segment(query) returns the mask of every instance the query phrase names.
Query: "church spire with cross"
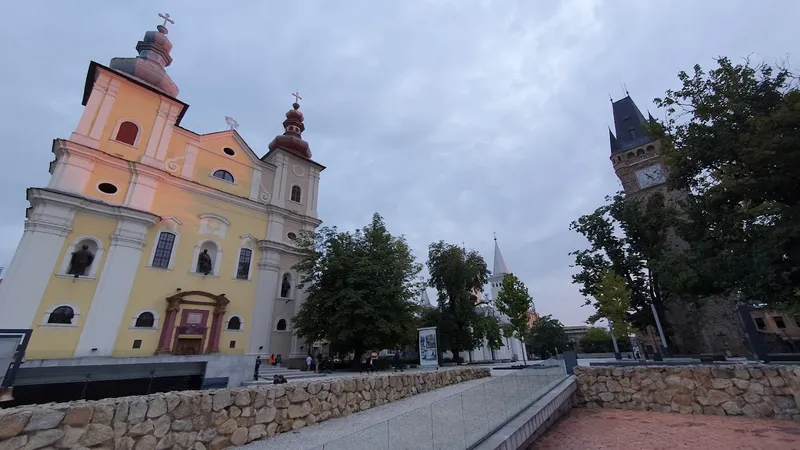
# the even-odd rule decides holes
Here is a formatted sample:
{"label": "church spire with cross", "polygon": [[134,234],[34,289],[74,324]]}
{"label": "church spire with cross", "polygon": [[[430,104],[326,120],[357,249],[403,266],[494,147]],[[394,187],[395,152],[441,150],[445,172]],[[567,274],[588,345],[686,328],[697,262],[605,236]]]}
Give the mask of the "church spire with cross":
{"label": "church spire with cross", "polygon": [[303,99],[297,92],[291,93],[295,98],[292,108],[286,114],[286,119],[283,123],[284,129],[284,133],[275,137],[269,145],[270,151],[280,148],[310,159],[312,155],[308,143],[302,139],[302,132],[305,130],[303,113],[299,111],[300,106],[299,101]]}
{"label": "church spire with cross", "polygon": [[496,235],[495,233],[494,240],[494,258],[491,277],[489,279],[489,283],[490,285],[492,298],[496,299],[498,294],[502,288],[503,276],[509,272],[502,254],[500,250]]}
{"label": "church spire with cross", "polygon": [[134,57],[120,57],[112,58],[109,67],[120,72],[126,73],[160,90],[169,96],[177,97],[179,89],[166,72],[165,68],[173,62],[171,55],[172,44],[167,37],[168,31],[165,25],[175,23],[167,13],[157,15],[163,20],[163,24],[157,26],[155,31],[147,31],[143,39],[137,43],[136,48],[140,55]]}

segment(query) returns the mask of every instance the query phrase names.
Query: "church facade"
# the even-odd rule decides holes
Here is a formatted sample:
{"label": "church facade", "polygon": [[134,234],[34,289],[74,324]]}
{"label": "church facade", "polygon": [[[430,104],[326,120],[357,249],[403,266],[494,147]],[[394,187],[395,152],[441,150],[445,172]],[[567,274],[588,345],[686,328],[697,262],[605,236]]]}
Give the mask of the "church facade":
{"label": "church facade", "polygon": [[85,358],[156,357],[160,355],[228,355],[281,354],[284,360],[306,357],[307,345],[292,333],[291,320],[304,300],[293,265],[299,260],[294,241],[301,232],[314,230],[322,223],[317,217],[318,182],[325,167],[312,160],[308,143],[302,139],[304,119],[296,100],[283,122],[283,133],[275,137],[266,152],[256,153],[234,129],[202,134],[180,126],[189,105],[178,99],[178,88],[164,69],[172,63],[166,21],[136,44],[138,57],[112,59],[108,66],[91,61],[83,95],[83,113],[69,139],[54,139],[48,185],[28,188],[25,231],[0,288],[0,328],[33,329],[26,360]]}

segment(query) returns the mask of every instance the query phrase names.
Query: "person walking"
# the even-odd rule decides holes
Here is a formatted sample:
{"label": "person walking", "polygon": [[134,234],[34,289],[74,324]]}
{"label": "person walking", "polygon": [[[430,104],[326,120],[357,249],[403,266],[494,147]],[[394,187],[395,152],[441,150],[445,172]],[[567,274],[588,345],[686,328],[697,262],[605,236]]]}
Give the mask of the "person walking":
{"label": "person walking", "polygon": [[275,360],[275,365],[276,367],[280,367],[282,362],[282,359],[281,354],[278,354]]}
{"label": "person walking", "polygon": [[402,373],[402,368],[400,356],[400,351],[396,350],[393,357],[394,367],[394,372],[397,372],[399,369]]}
{"label": "person walking", "polygon": [[254,373],[253,377],[254,381],[258,381],[259,370],[260,368],[261,363],[261,359],[260,355],[257,355],[255,362],[255,366]]}
{"label": "person walking", "polygon": [[311,369],[313,361],[311,354],[308,354],[306,361],[307,371],[311,372]]}

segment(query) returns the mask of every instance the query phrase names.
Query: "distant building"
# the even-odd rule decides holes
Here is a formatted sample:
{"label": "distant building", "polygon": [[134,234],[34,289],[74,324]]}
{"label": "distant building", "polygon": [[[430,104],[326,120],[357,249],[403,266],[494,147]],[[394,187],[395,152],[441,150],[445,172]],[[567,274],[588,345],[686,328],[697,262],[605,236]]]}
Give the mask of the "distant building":
{"label": "distant building", "polygon": [[574,344],[576,349],[578,349],[578,345],[581,339],[585,336],[588,331],[590,327],[583,325],[581,326],[565,326],[564,329],[568,341]]}
{"label": "distant building", "polygon": [[794,316],[790,316],[765,307],[760,308],[754,308],[750,310],[750,314],[754,321],[756,327],[767,347],[769,352],[774,353],[786,353],[790,352],[797,353],[800,349],[800,314]]}

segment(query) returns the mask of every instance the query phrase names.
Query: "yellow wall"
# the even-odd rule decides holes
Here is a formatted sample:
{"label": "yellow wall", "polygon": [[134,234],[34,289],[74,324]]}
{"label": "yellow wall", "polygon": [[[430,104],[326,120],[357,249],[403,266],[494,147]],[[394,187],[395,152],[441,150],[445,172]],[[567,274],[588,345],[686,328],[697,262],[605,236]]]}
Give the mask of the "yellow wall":
{"label": "yellow wall", "polygon": [[[102,275],[102,270],[110,243],[110,237],[116,229],[117,220],[79,212],[74,216],[73,231],[68,234],[54,269],[54,273],[44,293],[32,326],[33,332],[26,356],[29,359],[73,357],[97,286],[97,281]],[[94,262],[98,267],[95,279],[79,278],[55,274],[60,269],[63,259],[71,244],[80,236],[91,236],[101,241],[105,250],[99,261]],[[79,315],[77,326],[41,325],[47,310],[61,303],[67,303],[78,307]]]}
{"label": "yellow wall", "polygon": [[[177,293],[177,289],[184,291],[199,290],[215,294],[225,294],[231,302],[228,306],[226,315],[237,314],[244,318],[244,333],[225,333],[220,342],[220,353],[244,353],[246,340],[250,329],[250,319],[257,280],[256,264],[258,252],[253,243],[251,280],[237,280],[235,272],[242,236],[249,234],[263,240],[266,230],[267,214],[211,199],[161,183],[155,197],[153,212],[163,217],[175,217],[182,223],[178,228],[179,235],[172,270],[149,267],[152,250],[160,226],[153,227],[148,234],[148,244],[143,251],[143,261],[139,268],[124,317],[130,322],[140,310],[151,309],[158,311],[161,325],[166,313],[166,297]],[[130,324],[126,322],[120,330],[115,347],[115,356],[136,354],[141,356],[152,355],[157,347],[158,335],[143,337],[146,332],[129,330]],[[213,239],[221,244],[222,250],[219,278],[189,273],[195,264],[194,249],[203,239]],[[215,214],[224,217],[230,221],[225,237],[199,234],[200,218],[204,214]],[[142,347],[135,350],[131,348],[133,339],[143,339]],[[236,349],[228,349],[229,340],[237,340]],[[226,335],[235,334],[235,338]]]}
{"label": "yellow wall", "polygon": [[[137,161],[144,155],[161,101],[158,95],[123,79],[107,121],[100,139],[100,149],[114,155],[123,157],[128,160]],[[135,147],[114,140],[112,134],[118,122],[123,120],[131,120],[139,126],[139,137]]]}
{"label": "yellow wall", "polygon": [[[83,193],[87,197],[97,199],[107,203],[116,204],[124,204],[130,186],[131,174],[129,170],[101,164],[95,164]],[[104,182],[114,184],[118,189],[115,194],[110,195],[100,192],[97,188],[99,184]]]}

